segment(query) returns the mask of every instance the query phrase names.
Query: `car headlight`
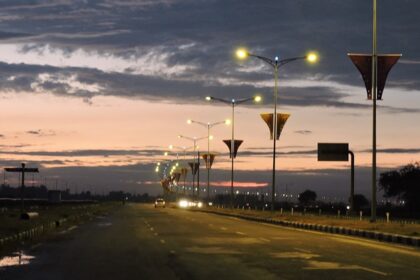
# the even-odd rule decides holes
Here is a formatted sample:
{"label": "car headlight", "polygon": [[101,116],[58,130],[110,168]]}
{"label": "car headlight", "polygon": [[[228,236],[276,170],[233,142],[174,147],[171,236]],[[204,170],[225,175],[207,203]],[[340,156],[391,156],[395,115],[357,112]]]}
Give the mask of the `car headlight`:
{"label": "car headlight", "polygon": [[201,208],[202,206],[202,202],[198,202],[197,205],[198,208]]}
{"label": "car headlight", "polygon": [[184,208],[188,207],[189,203],[187,200],[180,200],[179,203],[179,207]]}

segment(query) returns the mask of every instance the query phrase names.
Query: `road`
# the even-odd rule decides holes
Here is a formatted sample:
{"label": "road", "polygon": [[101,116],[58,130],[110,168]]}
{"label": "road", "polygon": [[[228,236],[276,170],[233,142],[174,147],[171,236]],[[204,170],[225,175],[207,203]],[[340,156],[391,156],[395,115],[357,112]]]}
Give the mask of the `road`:
{"label": "road", "polygon": [[45,280],[52,279],[166,279],[341,279],[420,279],[420,250],[412,248],[349,237],[282,227],[215,215],[178,209],[154,209],[152,205],[129,204],[108,217],[98,217],[89,223],[76,228],[64,229],[51,240],[28,248],[24,253],[31,257],[29,264],[0,268],[0,280],[39,279]]}

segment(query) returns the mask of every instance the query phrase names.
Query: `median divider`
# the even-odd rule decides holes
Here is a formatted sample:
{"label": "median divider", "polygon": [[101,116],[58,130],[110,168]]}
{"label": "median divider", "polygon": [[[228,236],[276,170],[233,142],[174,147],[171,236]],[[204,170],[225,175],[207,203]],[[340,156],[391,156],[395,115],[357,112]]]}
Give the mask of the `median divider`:
{"label": "median divider", "polygon": [[207,209],[192,210],[195,211],[214,214],[224,216],[234,217],[240,219],[282,226],[322,232],[359,237],[384,242],[395,243],[420,248],[420,237],[415,237],[390,233],[366,230],[353,228],[349,228],[338,226],[325,225],[306,223],[268,218],[249,216],[241,214],[221,212]]}

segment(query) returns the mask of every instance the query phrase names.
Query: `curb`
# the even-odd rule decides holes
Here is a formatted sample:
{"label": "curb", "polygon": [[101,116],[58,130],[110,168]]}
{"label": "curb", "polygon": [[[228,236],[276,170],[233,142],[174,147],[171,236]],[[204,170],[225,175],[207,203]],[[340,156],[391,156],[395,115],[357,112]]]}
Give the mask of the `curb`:
{"label": "curb", "polygon": [[[53,229],[57,228],[61,226],[69,220],[68,218],[63,218],[42,224],[30,229],[16,233],[16,234],[0,238],[0,250],[4,246],[18,242],[27,240],[31,240],[42,235],[43,234]],[[90,212],[88,212],[81,215],[75,216],[70,217],[71,220],[81,218],[85,216],[90,216]]]}
{"label": "curb", "polygon": [[409,236],[373,231],[350,228],[343,227],[339,226],[334,226],[315,224],[297,222],[281,220],[275,220],[271,218],[267,218],[255,217],[238,214],[224,213],[208,210],[194,210],[196,211],[224,216],[228,216],[251,221],[264,223],[277,225],[281,226],[297,228],[315,231],[359,237],[383,242],[393,243],[416,247],[420,249],[420,237],[413,237]]}

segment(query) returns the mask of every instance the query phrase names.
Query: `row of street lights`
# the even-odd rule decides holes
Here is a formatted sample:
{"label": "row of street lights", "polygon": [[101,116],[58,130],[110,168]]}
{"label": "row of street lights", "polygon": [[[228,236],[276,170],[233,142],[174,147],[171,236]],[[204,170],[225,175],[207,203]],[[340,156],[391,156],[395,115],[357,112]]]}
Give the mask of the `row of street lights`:
{"label": "row of street lights", "polygon": [[[278,56],[273,59],[258,55],[253,54],[242,48],[236,51],[236,57],[243,60],[252,57],[259,59],[270,65],[274,71],[274,114],[260,114],[269,127],[273,141],[272,189],[271,202],[271,210],[274,211],[274,207],[276,188],[276,142],[279,138],[282,129],[290,114],[277,113],[278,91],[278,80],[279,68],[291,62],[301,60],[306,60],[311,63],[315,63],[319,57],[314,53],[310,53],[306,56],[294,57],[280,60]],[[252,101],[257,103],[262,101],[261,96],[254,96],[242,99],[237,99],[233,98],[229,99],[220,98],[212,96],[207,96],[206,101],[215,101],[229,105],[232,109],[231,122],[227,121],[221,121],[212,123],[208,123],[192,120],[187,121],[188,124],[197,124],[207,128],[207,136],[198,138],[196,137],[188,137],[180,134],[179,137],[193,142],[194,163],[196,154],[197,142],[207,138],[207,152],[206,156],[207,180],[207,198],[209,198],[210,190],[210,170],[211,164],[214,158],[210,152],[210,139],[211,141],[210,129],[215,126],[223,123],[232,125],[231,132],[231,140],[224,140],[230,150],[231,166],[231,185],[230,189],[231,203],[233,207],[234,195],[234,161],[238,148],[243,141],[235,138],[235,106]],[[194,169],[192,165],[191,167],[193,174],[193,195],[194,193]]]}

